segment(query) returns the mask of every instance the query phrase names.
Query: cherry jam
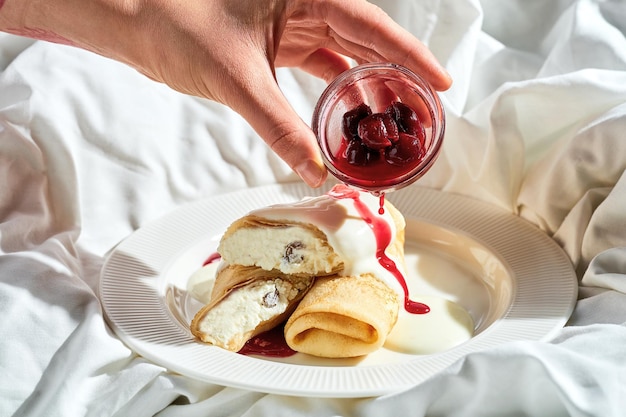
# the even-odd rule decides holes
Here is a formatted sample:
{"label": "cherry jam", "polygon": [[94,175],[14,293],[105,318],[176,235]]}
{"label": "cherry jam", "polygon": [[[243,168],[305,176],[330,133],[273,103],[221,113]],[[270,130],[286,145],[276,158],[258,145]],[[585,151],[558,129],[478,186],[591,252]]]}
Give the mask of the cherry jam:
{"label": "cherry jam", "polygon": [[445,117],[442,105],[437,95],[427,82],[404,67],[393,64],[363,64],[343,73],[332,82],[320,97],[313,114],[312,128],[318,139],[324,162],[330,173],[344,183],[377,194],[396,190],[412,183],[428,171],[436,159],[440,151],[444,133]]}
{"label": "cherry jam", "polygon": [[369,106],[363,103],[343,115],[342,122],[342,141],[337,151],[330,159],[332,163],[338,170],[351,176],[353,182],[367,189],[373,177],[378,183],[391,184],[399,177],[407,176],[418,167],[426,155],[426,135],[424,126],[414,109],[401,102],[394,102],[387,107],[383,113],[373,113]]}

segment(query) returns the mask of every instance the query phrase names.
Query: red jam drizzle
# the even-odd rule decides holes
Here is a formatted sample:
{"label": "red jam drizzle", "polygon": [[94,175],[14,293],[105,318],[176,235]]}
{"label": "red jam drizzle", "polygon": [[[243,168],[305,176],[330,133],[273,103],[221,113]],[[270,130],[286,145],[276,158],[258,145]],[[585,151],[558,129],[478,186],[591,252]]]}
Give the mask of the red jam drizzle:
{"label": "red jam drizzle", "polygon": [[[405,278],[398,269],[394,261],[387,256],[385,251],[391,242],[392,234],[391,229],[386,221],[374,215],[364,202],[361,201],[359,192],[346,186],[337,185],[328,193],[331,197],[339,199],[344,198],[350,198],[355,202],[355,207],[363,220],[367,223],[374,233],[377,245],[377,258],[381,266],[388,270],[396,279],[402,287],[404,294],[404,306],[406,311],[413,314],[424,314],[429,312],[430,308],[425,304],[414,301],[409,298],[409,290]],[[380,197],[384,198],[384,195]]]}
{"label": "red jam drizzle", "polygon": [[205,266],[214,262],[221,260],[221,256],[219,253],[215,252],[216,253],[212,253],[203,263],[202,266]]}
{"label": "red jam drizzle", "polygon": [[385,194],[384,192],[379,195],[379,208],[378,213],[381,215],[385,214],[384,213]]}
{"label": "red jam drizzle", "polygon": [[288,346],[284,337],[284,326],[278,326],[270,330],[260,334],[248,340],[241,350],[238,353],[245,355],[256,355],[269,357],[282,358],[291,356],[297,353]]}

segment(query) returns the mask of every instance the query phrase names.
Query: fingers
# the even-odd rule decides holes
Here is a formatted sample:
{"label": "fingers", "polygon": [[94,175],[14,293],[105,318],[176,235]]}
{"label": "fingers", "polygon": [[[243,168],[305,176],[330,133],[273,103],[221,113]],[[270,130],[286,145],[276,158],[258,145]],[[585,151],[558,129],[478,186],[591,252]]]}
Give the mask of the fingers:
{"label": "fingers", "polygon": [[233,87],[234,95],[227,100],[227,104],[245,118],[248,122],[277,155],[282,159],[310,186],[315,188],[321,186],[326,180],[327,172],[321,158],[318,144],[314,134],[306,123],[298,116],[280,90],[270,70],[266,64],[252,65],[248,68],[260,69],[233,82],[241,84]]}
{"label": "fingers", "polygon": [[303,70],[329,83],[340,74],[350,68],[350,65],[346,58],[338,53],[324,48],[322,48],[315,51],[304,60],[300,66]]}
{"label": "fingers", "polygon": [[380,8],[363,0],[330,0],[326,2],[318,2],[326,7],[320,7],[319,12],[330,27],[330,35],[334,37],[334,41],[353,58],[360,62],[390,61],[403,65],[422,76],[437,90],[442,91],[448,89],[453,81],[447,72],[440,64],[428,48],[411,34],[395,22]]}

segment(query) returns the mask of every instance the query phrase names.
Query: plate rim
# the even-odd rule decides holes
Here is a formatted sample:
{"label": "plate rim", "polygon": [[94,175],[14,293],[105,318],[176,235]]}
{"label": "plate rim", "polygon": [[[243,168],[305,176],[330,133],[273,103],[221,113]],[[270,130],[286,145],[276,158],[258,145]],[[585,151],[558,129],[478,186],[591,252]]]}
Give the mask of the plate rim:
{"label": "plate rim", "polygon": [[[468,354],[508,342],[523,340],[546,340],[566,324],[573,311],[578,293],[578,281],[571,262],[561,247],[551,238],[530,222],[497,206],[466,196],[414,185],[390,194],[388,198],[403,214],[420,197],[421,210],[430,216],[405,215],[461,232],[493,251],[514,272],[512,302],[504,315],[471,341],[474,346],[468,352],[457,347],[448,351],[411,360],[410,370],[395,370],[399,367],[407,367],[406,363],[373,365],[361,367],[346,367],[299,365],[268,361],[224,351],[212,346],[202,346],[214,360],[215,371],[211,375],[179,362],[163,357],[163,353],[181,356],[199,344],[174,323],[157,336],[144,334],[134,328],[136,320],[126,320],[119,315],[124,311],[110,285],[118,266],[113,261],[130,244],[166,230],[167,223],[180,216],[228,201],[244,202],[243,207],[232,212],[232,220],[258,206],[250,207],[251,196],[260,196],[261,201],[269,195],[277,200],[292,201],[299,198],[321,194],[329,189],[332,184],[314,190],[302,183],[274,184],[231,191],[185,204],[142,226],[126,237],[108,252],[101,270],[98,291],[106,321],[120,339],[132,350],[151,361],[170,370],[204,382],[268,393],[287,395],[346,398],[375,396],[402,390],[421,382],[444,368],[436,361],[445,356],[446,367]],[[558,281],[566,287],[560,286],[558,311],[552,312],[558,316],[547,319],[534,316],[519,299],[518,259],[512,266],[508,257],[499,252],[502,244],[515,245],[513,241],[504,242],[487,239],[480,233],[476,234],[485,218],[486,213],[496,215],[499,221],[512,224],[551,250],[564,274]],[[231,361],[234,356],[241,364],[249,364],[251,360],[259,373],[267,367],[291,383],[258,384],[238,373],[229,377],[221,364],[222,360]],[[542,328],[540,336],[522,336],[524,328],[519,322],[526,316]],[[123,284],[122,289],[136,290],[137,300],[150,304],[155,302],[137,291],[132,282]],[[468,220],[453,209],[457,205],[466,207],[473,217]],[[358,380],[372,376],[381,378],[381,384],[368,384]],[[504,337],[496,334],[504,326],[513,328]],[[416,366],[426,368],[419,376],[410,375]],[[443,199],[456,202],[440,208]],[[154,313],[165,319],[169,318],[166,311]],[[151,305],[151,308],[165,310],[166,306]],[[137,266],[137,273],[147,272]],[[542,296],[529,289],[536,298]],[[147,259],[153,255],[141,253]],[[529,290],[525,289],[521,295],[527,295]],[[542,259],[539,266],[543,266],[546,260]],[[449,352],[460,351],[456,356]],[[272,200],[265,204],[279,203]],[[261,366],[257,362],[264,362],[266,366]],[[305,383],[292,383],[301,380]]]}

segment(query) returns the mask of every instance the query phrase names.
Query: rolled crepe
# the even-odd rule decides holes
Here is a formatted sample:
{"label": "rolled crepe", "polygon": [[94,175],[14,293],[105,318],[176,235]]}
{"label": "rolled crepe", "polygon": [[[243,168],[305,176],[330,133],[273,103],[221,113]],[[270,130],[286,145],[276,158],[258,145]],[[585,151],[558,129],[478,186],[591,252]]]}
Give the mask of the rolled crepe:
{"label": "rolled crepe", "polygon": [[232,351],[239,351],[249,339],[282,323],[294,309],[313,281],[311,277],[295,275],[288,276],[277,271],[265,271],[259,268],[231,265],[219,270],[212,292],[210,302],[198,311],[191,322],[190,331],[201,341]]}
{"label": "rolled crepe", "polygon": [[254,266],[267,271],[276,270],[286,274],[329,275],[340,271],[343,267],[342,261],[329,244],[326,236],[315,224],[286,218],[270,218],[262,217],[284,206],[274,206],[266,212],[253,212],[232,223],[226,231],[221,240],[218,249],[223,261],[230,265]]}
{"label": "rolled crepe", "polygon": [[[289,346],[294,350],[316,356],[332,358],[343,358],[361,356],[374,352],[382,346],[397,321],[399,308],[402,304],[401,296],[396,286],[392,287],[386,279],[372,272],[349,276],[341,274],[330,277],[317,278],[289,318],[285,326],[285,338]],[[395,265],[400,273],[404,274],[406,269],[404,263],[405,221],[400,212],[387,201],[384,209],[390,214],[395,231],[393,239],[384,252]],[[370,268],[374,271],[380,272],[380,268]]]}
{"label": "rolled crepe", "polygon": [[354,357],[369,354],[382,346],[397,320],[399,303],[398,294],[379,279],[370,274],[364,274],[359,276],[349,277],[339,276],[318,278],[289,318],[285,326],[285,338],[288,344],[293,350],[321,357],[335,358]]}

